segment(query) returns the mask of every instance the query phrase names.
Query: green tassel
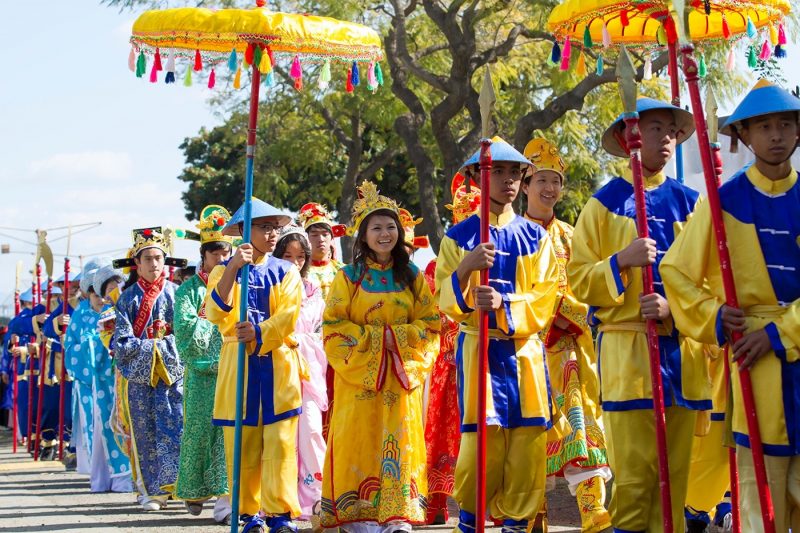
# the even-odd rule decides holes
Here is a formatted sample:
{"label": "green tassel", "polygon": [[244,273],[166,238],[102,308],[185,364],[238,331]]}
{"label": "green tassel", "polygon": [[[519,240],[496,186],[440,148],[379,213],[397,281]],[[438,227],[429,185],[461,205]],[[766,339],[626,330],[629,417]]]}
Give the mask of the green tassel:
{"label": "green tassel", "polygon": [[380,63],[376,63],[375,69],[375,73],[376,79],[380,87],[384,85],[384,79]]}
{"label": "green tassel", "polygon": [[602,75],[604,70],[604,64],[603,59],[601,55],[599,55],[597,59],[596,72],[598,76]]}
{"label": "green tassel", "polygon": [[262,56],[262,50],[259,46],[255,46],[254,51],[254,60],[253,64],[257,66],[261,64],[260,63]]}
{"label": "green tassel", "polygon": [[192,69],[190,65],[186,70],[186,73],[183,84],[186,87],[190,87],[192,84]]}
{"label": "green tassel", "polygon": [[144,53],[141,51],[137,59],[136,68],[136,77],[141,78],[146,72],[146,59]]}
{"label": "green tassel", "polygon": [[748,53],[748,67],[752,69],[756,68],[757,64],[757,55],[754,47],[750,45]]}
{"label": "green tassel", "polygon": [[703,55],[701,55],[700,58],[698,69],[698,74],[700,78],[705,78],[707,75],[707,67],[705,59]]}
{"label": "green tassel", "polygon": [[593,43],[592,39],[588,24],[585,28],[583,39],[584,44],[584,48],[588,49],[592,48],[593,44]]}

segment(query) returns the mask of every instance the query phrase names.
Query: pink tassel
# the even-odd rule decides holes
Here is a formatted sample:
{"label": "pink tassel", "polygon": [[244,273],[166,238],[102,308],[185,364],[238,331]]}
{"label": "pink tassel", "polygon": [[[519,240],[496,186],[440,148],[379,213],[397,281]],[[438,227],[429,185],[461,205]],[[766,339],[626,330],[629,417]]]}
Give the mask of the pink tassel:
{"label": "pink tassel", "polygon": [[302,78],[302,70],[299,58],[298,56],[295,56],[291,66],[290,75],[294,80]]}
{"label": "pink tassel", "polygon": [[136,55],[135,51],[133,47],[131,47],[131,48],[128,59],[128,68],[133,72],[137,71],[136,70]]}
{"label": "pink tassel", "polygon": [[368,70],[368,88],[376,88],[378,85],[377,77],[375,73],[375,62],[370,62]]}
{"label": "pink tassel", "polygon": [[759,56],[759,60],[765,61],[769,59],[772,53],[771,47],[770,46],[767,40],[766,39],[763,43]]}
{"label": "pink tassel", "polygon": [[783,23],[781,23],[778,27],[778,45],[784,46],[787,45],[787,39]]}
{"label": "pink tassel", "polygon": [[731,73],[734,69],[736,64],[735,59],[735,55],[733,47],[731,47],[728,54],[727,58],[726,71]]}
{"label": "pink tassel", "polygon": [[562,52],[562,56],[561,60],[560,69],[562,71],[568,71],[570,66],[571,46],[571,42],[568,36],[565,40]]}
{"label": "pink tassel", "polygon": [[156,67],[156,63],[154,62],[151,69],[150,78],[150,82],[152,83],[156,83],[157,81],[157,74],[158,70]]}
{"label": "pink tassel", "polygon": [[602,38],[603,46],[604,48],[608,48],[612,44],[612,40],[610,34],[610,33],[605,22],[604,22],[602,26]]}
{"label": "pink tassel", "polygon": [[208,87],[209,89],[213,89],[216,81],[215,70],[212,68],[208,81]]}

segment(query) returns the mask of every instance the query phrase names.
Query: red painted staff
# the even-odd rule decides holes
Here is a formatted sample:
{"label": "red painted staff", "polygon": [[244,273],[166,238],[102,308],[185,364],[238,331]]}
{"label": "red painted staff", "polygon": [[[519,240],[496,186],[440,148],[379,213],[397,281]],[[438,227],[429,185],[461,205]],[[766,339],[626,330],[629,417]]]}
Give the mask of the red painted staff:
{"label": "red painted staff", "polygon": [[[642,145],[637,108],[637,85],[635,79],[636,70],[626,48],[622,45],[617,67],[616,74],[624,110],[623,119],[625,123],[625,137],[630,156],[630,164],[633,176],[634,195],[636,212],[636,223],[639,238],[649,238],[648,230],[643,171],[640,150]],[[656,321],[648,318],[646,325],[654,408],[662,514],[665,533],[673,533],[673,524],[666,438],[665,410],[660,359],[660,351]],[[652,265],[642,267],[643,294],[648,295],[654,292]]]}
{"label": "red painted staff", "polygon": [[[58,434],[58,453],[59,461],[63,459],[64,410],[66,377],[65,352],[64,338],[67,328],[66,324],[63,328],[61,341],[62,351],[62,361],[59,379],[59,411]],[[65,256],[64,273],[63,304],[62,313],[65,317],[68,313],[70,291],[69,286],[70,259]],[[55,361],[55,353],[54,355],[54,363]]]}
{"label": "red painted staff", "polygon": [[[41,269],[39,266],[40,259],[44,259],[46,272],[48,277],[45,307],[46,316],[50,316],[51,308],[52,284],[53,264],[52,253],[46,242],[47,231],[37,230],[37,253],[36,257],[37,273],[37,285],[40,301],[41,299],[41,288],[40,281]],[[35,442],[33,443],[34,449],[34,461],[38,460],[39,456],[39,444],[42,432],[41,427],[43,406],[44,400],[43,396],[44,390],[44,384],[47,366],[47,354],[46,339],[42,336],[39,351],[39,383],[37,413],[36,432]]]}
{"label": "red painted staff", "polygon": [[[693,55],[694,46],[687,44],[682,47],[683,59],[683,69],[689,90],[706,184],[713,229],[716,242],[727,306],[739,308],[727,243],[726,230],[724,224],[711,148],[698,85],[698,67]],[[763,449],[749,370],[739,367],[739,373],[742,396],[747,423],[749,438],[765,533],[775,533],[774,512],[765,466]],[[742,333],[734,330],[731,340],[731,345],[741,339]]]}
{"label": "red painted staff", "polygon": [[[35,378],[33,372],[33,354],[31,349],[27,355],[28,377],[28,395],[26,439],[28,452],[32,452],[32,445],[31,441],[32,429],[33,407],[33,390],[35,382]],[[41,268],[37,261],[35,268],[36,277],[32,288],[33,306],[34,310],[40,304],[41,298],[40,284],[41,272]],[[36,318],[34,314],[31,320],[35,321]]]}
{"label": "red painted staff", "polygon": [[[17,437],[19,429],[18,426],[18,357],[16,354],[19,343],[16,337],[13,343],[11,362],[13,367],[12,376],[12,431],[13,435],[12,446],[12,453],[17,453]],[[18,261],[16,271],[14,301],[14,313],[15,317],[19,315],[21,311],[20,294],[19,285],[22,267],[22,263]]]}

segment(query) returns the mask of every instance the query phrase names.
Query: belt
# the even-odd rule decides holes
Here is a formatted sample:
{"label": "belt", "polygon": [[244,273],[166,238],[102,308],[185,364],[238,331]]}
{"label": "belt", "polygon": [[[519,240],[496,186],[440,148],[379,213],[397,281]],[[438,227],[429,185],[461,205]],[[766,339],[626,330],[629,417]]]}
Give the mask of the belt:
{"label": "belt", "polygon": [[[598,326],[598,331],[602,332],[621,331],[629,331],[647,334],[647,326],[646,322],[619,322],[621,323],[602,324]],[[657,326],[657,331],[659,336],[668,336],[671,334],[662,323]]]}
{"label": "belt", "polygon": [[[511,337],[506,334],[498,329],[488,329],[489,338],[499,340],[513,340],[520,337]],[[468,326],[462,323],[459,330],[460,332],[468,335],[479,336],[479,328],[471,326]],[[535,337],[535,335],[532,335],[531,338]]]}
{"label": "belt", "polygon": [[779,318],[785,313],[788,308],[778,305],[755,305],[744,309],[745,314],[747,317],[768,318]]}

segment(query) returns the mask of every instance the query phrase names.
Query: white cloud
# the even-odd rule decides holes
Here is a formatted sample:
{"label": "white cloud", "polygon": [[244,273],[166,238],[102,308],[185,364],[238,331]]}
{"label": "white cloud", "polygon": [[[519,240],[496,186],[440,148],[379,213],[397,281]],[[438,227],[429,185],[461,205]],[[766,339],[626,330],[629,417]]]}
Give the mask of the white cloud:
{"label": "white cloud", "polygon": [[29,164],[29,171],[35,176],[58,178],[76,178],[80,180],[96,178],[108,181],[125,181],[131,177],[133,170],[133,164],[131,156],[124,152],[100,151],[87,151],[71,153],[60,153],[52,155],[44,159],[34,161]]}

